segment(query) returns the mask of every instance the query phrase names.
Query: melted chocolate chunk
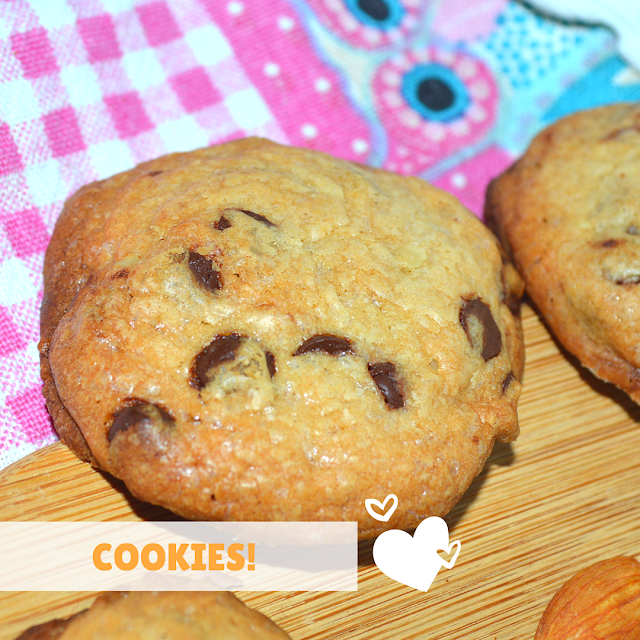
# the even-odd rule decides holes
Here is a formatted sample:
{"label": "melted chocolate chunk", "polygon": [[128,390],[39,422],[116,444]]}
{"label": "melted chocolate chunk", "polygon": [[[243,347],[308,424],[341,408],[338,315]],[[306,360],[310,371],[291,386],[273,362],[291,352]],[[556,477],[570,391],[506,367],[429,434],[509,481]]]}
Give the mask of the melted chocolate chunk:
{"label": "melted chocolate chunk", "polygon": [[618,246],[624,242],[623,240],[615,239],[609,239],[598,243],[597,246],[604,248],[614,248]]}
{"label": "melted chocolate chunk", "polygon": [[504,294],[502,302],[506,305],[514,316],[519,317],[520,313],[520,299],[514,292],[510,291]]}
{"label": "melted chocolate chunk", "polygon": [[221,216],[217,222],[215,223],[214,228],[217,230],[223,231],[228,228],[232,226],[230,222],[223,216],[225,215],[221,215]]}
{"label": "melted chocolate chunk", "polygon": [[488,305],[480,299],[472,299],[464,301],[459,314],[459,320],[470,342],[474,347],[473,340],[469,325],[469,319],[472,315],[479,321],[483,328],[482,339],[482,348],[481,355],[485,362],[497,356],[501,352],[502,342],[501,334]]}
{"label": "melted chocolate chunk", "polygon": [[635,285],[640,283],[640,275],[630,275],[623,278],[618,279],[614,280],[616,285]]}
{"label": "melted chocolate chunk", "polygon": [[270,351],[265,351],[265,355],[267,367],[271,378],[273,378],[277,370],[275,356]]}
{"label": "melted chocolate chunk", "polygon": [[507,375],[503,381],[501,386],[502,394],[505,394],[512,381],[515,380],[515,376],[512,370]]}
{"label": "melted chocolate chunk", "polygon": [[211,343],[202,350],[196,357],[191,368],[190,385],[197,389],[203,389],[209,381],[208,372],[212,369],[225,362],[234,360],[238,349],[243,339],[243,337],[236,333],[216,336]]}
{"label": "melted chocolate chunk", "polygon": [[189,266],[193,274],[201,284],[211,291],[215,291],[222,288],[220,273],[214,269],[210,260],[195,251],[189,251]]}
{"label": "melted chocolate chunk", "polygon": [[114,419],[108,432],[107,436],[109,443],[119,433],[127,430],[133,426],[138,426],[146,423],[150,425],[159,420],[168,424],[173,424],[174,420],[169,413],[157,405],[145,402],[141,400],[129,399],[129,405],[114,414]]}
{"label": "melted chocolate chunk", "polygon": [[319,334],[313,336],[302,343],[294,353],[293,356],[297,356],[316,351],[323,351],[331,355],[338,356],[349,354],[354,354],[351,342],[349,339],[344,338],[328,334]]}
{"label": "melted chocolate chunk", "polygon": [[277,226],[265,217],[261,215],[248,210],[239,209],[241,212],[255,220],[263,223],[270,227],[274,227]]}
{"label": "melted chocolate chunk", "polygon": [[385,402],[390,409],[395,409],[402,408],[405,403],[404,398],[401,392],[400,385],[397,379],[395,366],[390,362],[382,362],[378,363],[368,363],[368,370],[372,378],[383,396]]}

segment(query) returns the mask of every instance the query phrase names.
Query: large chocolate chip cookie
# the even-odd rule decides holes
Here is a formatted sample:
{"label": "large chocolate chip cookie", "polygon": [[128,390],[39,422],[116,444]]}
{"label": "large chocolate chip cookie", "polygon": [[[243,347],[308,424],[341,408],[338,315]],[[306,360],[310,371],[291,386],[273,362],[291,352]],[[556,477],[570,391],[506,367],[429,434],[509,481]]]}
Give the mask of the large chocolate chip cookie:
{"label": "large chocolate chip cookie", "polygon": [[[362,538],[387,528],[416,526],[425,516],[446,514],[482,467],[495,441],[515,439],[523,353],[517,309],[522,284],[513,267],[502,258],[496,238],[454,198],[422,181],[348,163],[320,153],[249,139],[188,153],[167,156],[81,190],[65,205],[46,256],[41,349],[45,396],[61,437],[79,456],[122,479],[135,495],[190,518],[238,520],[358,520]],[[375,521],[366,513],[364,501],[396,493],[400,506],[387,524]]]}

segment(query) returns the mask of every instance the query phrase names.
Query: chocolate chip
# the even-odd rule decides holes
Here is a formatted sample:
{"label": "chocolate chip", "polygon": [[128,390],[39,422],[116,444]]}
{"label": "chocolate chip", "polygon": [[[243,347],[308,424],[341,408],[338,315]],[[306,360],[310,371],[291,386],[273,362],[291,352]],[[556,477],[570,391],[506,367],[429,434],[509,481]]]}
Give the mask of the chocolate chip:
{"label": "chocolate chip", "polygon": [[297,356],[305,354],[309,352],[318,351],[323,351],[331,355],[340,356],[354,353],[350,339],[344,338],[328,334],[319,334],[313,336],[302,343],[294,353],[293,356]]}
{"label": "chocolate chip", "polygon": [[197,389],[203,389],[209,381],[208,374],[210,370],[225,362],[234,360],[238,349],[243,339],[243,337],[236,333],[216,336],[211,343],[202,350],[196,357],[191,368],[190,382],[191,386]]}
{"label": "chocolate chip", "polygon": [[608,239],[597,244],[598,247],[607,248],[613,248],[619,246],[619,245],[624,243],[624,241],[623,240],[615,239]]}
{"label": "chocolate chip", "polygon": [[215,223],[214,228],[217,230],[223,231],[228,228],[232,226],[230,222],[223,216],[225,215],[221,215],[221,216],[217,222]]}
{"label": "chocolate chip", "polygon": [[142,400],[132,399],[127,400],[128,405],[114,414],[114,419],[109,429],[107,436],[109,443],[119,433],[127,430],[133,426],[141,425],[146,423],[151,425],[155,422],[161,421],[167,424],[173,424],[174,420],[169,413],[157,405],[146,402]]}
{"label": "chocolate chip", "polygon": [[505,378],[502,383],[501,390],[502,390],[502,394],[505,394],[512,381],[515,380],[515,376],[513,372],[514,371],[510,371]]}
{"label": "chocolate chip", "polygon": [[147,175],[147,176],[152,177],[154,177],[164,172],[159,170],[153,170],[155,171],[150,171]]}
{"label": "chocolate chip", "polygon": [[241,212],[255,220],[263,223],[271,227],[277,226],[265,217],[261,215],[248,210],[239,209]]}
{"label": "chocolate chip", "polygon": [[481,355],[485,362],[497,356],[501,352],[502,342],[501,334],[488,305],[480,299],[473,299],[464,301],[459,314],[459,320],[471,344],[473,345],[473,339],[469,324],[469,317],[474,316],[483,327],[482,338],[482,350]]}
{"label": "chocolate chip", "polygon": [[115,273],[113,277],[114,279],[125,278],[129,275],[129,271],[126,269],[122,269]]}
{"label": "chocolate chip", "polygon": [[390,362],[382,362],[378,363],[368,363],[368,369],[369,373],[383,396],[385,402],[391,410],[403,407],[405,403],[404,398],[401,392],[400,385],[397,379],[395,366]]}
{"label": "chocolate chip", "polygon": [[636,274],[634,275],[629,275],[623,278],[616,279],[615,282],[616,285],[634,285],[640,283],[640,274]]}
{"label": "chocolate chip", "polygon": [[208,289],[214,291],[222,288],[220,273],[214,269],[210,260],[195,251],[189,251],[189,266],[191,271],[198,281]]}
{"label": "chocolate chip", "polygon": [[265,351],[265,355],[267,367],[271,378],[273,378],[277,370],[275,356],[270,351]]}
{"label": "chocolate chip", "polygon": [[509,291],[504,294],[502,302],[506,305],[514,316],[519,317],[520,313],[520,298],[515,292]]}

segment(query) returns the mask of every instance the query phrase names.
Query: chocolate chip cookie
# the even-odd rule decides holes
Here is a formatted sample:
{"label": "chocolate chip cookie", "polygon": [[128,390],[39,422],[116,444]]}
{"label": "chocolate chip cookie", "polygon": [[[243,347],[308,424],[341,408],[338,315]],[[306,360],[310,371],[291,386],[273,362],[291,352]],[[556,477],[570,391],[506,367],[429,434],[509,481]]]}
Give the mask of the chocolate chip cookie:
{"label": "chocolate chip cookie", "polygon": [[[300,521],[359,521],[362,538],[388,528],[416,526],[425,516],[446,514],[481,469],[496,440],[511,441],[518,433],[516,408],[524,359],[517,305],[522,292],[521,280],[486,227],[450,195],[422,181],[356,165],[313,151],[286,147],[260,139],[246,139],[188,153],[166,156],[81,190],[65,204],[46,256],[41,349],[45,396],[62,440],[84,459],[122,479],[134,495],[192,519]],[[365,499],[397,494],[400,505],[388,523],[375,522],[365,510]]]}
{"label": "chocolate chip cookie", "polygon": [[597,376],[615,384],[640,402],[640,186],[640,105],[617,104],[572,115],[556,123],[538,135],[523,158],[490,185],[487,199],[486,218],[507,247],[526,283],[528,292],[560,342]]}
{"label": "chocolate chip cookie", "polygon": [[90,608],[66,620],[54,620],[28,629],[16,640],[156,640],[160,638],[167,640],[282,640],[291,638],[269,619],[246,606],[230,592],[109,592],[99,597]]}

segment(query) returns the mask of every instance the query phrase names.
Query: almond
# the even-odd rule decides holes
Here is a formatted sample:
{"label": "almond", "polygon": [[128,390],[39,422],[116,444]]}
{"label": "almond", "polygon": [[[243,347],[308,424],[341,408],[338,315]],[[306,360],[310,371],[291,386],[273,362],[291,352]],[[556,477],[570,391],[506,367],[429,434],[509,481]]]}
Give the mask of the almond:
{"label": "almond", "polygon": [[570,579],[556,594],[546,608],[537,630],[535,640],[640,640],[640,563],[632,557],[618,557],[597,563],[583,570]]}

